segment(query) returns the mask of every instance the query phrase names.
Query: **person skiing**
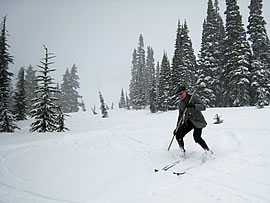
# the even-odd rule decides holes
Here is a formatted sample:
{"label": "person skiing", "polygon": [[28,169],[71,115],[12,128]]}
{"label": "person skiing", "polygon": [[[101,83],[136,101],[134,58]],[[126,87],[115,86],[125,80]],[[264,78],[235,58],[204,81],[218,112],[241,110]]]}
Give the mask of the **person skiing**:
{"label": "person skiing", "polygon": [[[193,129],[193,137],[196,143],[198,143],[205,151],[207,153],[213,154],[213,152],[211,151],[206,143],[202,137],[202,130],[205,126],[206,128],[207,123],[201,111],[204,111],[206,108],[204,104],[202,102],[200,98],[195,95],[193,97],[189,104],[189,101],[191,97],[191,96],[187,91],[185,87],[186,86],[180,86],[177,90],[176,94],[180,98],[179,105],[179,115],[178,117],[177,126],[180,125],[180,127],[175,129],[174,132],[173,132],[179,145],[181,152],[185,158],[185,154],[184,141],[183,139],[185,135]],[[184,117],[181,124],[178,124],[180,122],[182,115],[185,116]],[[183,114],[185,110],[186,107],[187,109],[185,115],[184,115]]]}

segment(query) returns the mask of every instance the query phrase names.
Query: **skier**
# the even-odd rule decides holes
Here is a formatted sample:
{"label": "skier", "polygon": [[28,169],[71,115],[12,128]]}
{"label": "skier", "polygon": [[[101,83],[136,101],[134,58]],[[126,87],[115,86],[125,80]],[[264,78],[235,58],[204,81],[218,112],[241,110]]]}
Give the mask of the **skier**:
{"label": "skier", "polygon": [[204,140],[201,136],[202,134],[202,130],[207,124],[201,111],[204,111],[206,108],[199,97],[193,96],[191,101],[192,102],[188,103],[191,97],[191,95],[187,93],[185,86],[180,86],[177,90],[176,94],[177,94],[180,99],[179,104],[179,114],[177,124],[177,126],[185,110],[186,107],[187,109],[183,119],[181,120],[183,121],[179,128],[174,130],[174,134],[179,145],[182,154],[185,158],[185,152],[184,143],[183,139],[185,135],[193,129],[194,129],[193,136],[194,139],[196,143],[197,143],[204,149],[206,153],[213,154],[213,153],[209,148]]}

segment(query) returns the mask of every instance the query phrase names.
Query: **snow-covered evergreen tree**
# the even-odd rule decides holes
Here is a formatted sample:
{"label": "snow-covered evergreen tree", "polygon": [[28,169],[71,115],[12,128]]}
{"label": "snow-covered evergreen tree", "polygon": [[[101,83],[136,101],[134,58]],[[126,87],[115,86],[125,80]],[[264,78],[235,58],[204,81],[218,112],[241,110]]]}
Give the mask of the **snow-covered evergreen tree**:
{"label": "snow-covered evergreen tree", "polygon": [[59,106],[56,108],[57,110],[56,122],[55,120],[56,124],[56,131],[59,132],[64,132],[70,130],[65,126],[65,122],[66,118],[68,115],[64,113],[63,112]]}
{"label": "snow-covered evergreen tree", "polygon": [[123,89],[122,87],[121,94],[119,104],[119,108],[126,108],[126,103]]}
{"label": "snow-covered evergreen tree", "polygon": [[226,17],[226,24],[224,45],[223,60],[224,72],[223,70],[221,80],[222,82],[221,87],[223,88],[222,92],[223,94],[222,100],[224,101],[223,106],[246,106],[250,104],[250,97],[249,93],[250,85],[250,68],[251,50],[246,38],[246,33],[242,21],[242,17],[240,13],[239,7],[236,0],[226,0],[226,9],[225,13]]}
{"label": "snow-covered evergreen tree", "polygon": [[80,104],[79,101],[80,98],[83,98],[79,95],[78,90],[80,88],[79,77],[77,71],[78,73],[78,69],[76,65],[74,63],[73,65],[70,72],[70,81],[72,88],[72,95],[70,95],[71,101],[71,106],[72,112],[78,112]]}
{"label": "snow-covered evergreen tree", "polygon": [[130,110],[130,100],[127,94],[127,92],[125,97],[126,99],[125,98],[126,104],[126,109],[129,110]]}
{"label": "snow-covered evergreen tree", "polygon": [[171,97],[170,103],[171,109],[177,109],[178,99],[177,95],[175,95],[175,93],[177,89],[181,84],[183,81],[181,73],[180,67],[182,63],[183,58],[182,53],[183,55],[182,48],[183,43],[182,32],[182,26],[180,23],[180,21],[178,21],[178,26],[177,30],[175,48],[171,66],[171,93],[170,97]]}
{"label": "snow-covered evergreen tree", "polygon": [[[137,59],[137,53],[136,49],[134,49],[132,57],[131,75],[131,79],[129,87],[129,91],[130,103],[132,105],[137,103],[137,98],[138,82],[138,76]],[[135,109],[135,106],[134,107]]]}
{"label": "snow-covered evergreen tree", "polygon": [[138,67],[137,76],[137,84],[136,99],[134,104],[132,100],[133,106],[136,109],[143,109],[147,105],[146,98],[146,91],[147,93],[145,86],[145,78],[144,76],[146,67],[145,64],[145,57],[144,42],[143,37],[141,34],[139,37],[139,42],[137,50],[137,69]]}
{"label": "snow-covered evergreen tree", "polygon": [[25,71],[24,72],[24,67],[21,67],[17,78],[16,88],[14,94],[14,99],[13,97],[14,103],[13,110],[16,120],[26,120],[26,106],[27,108],[26,102],[27,104],[26,97],[26,93],[25,89],[26,89],[25,83],[25,79],[24,75]]}
{"label": "snow-covered evergreen tree", "polygon": [[150,108],[149,106],[151,113],[153,113],[157,112],[157,102],[158,98],[157,91],[158,88],[156,80],[157,80],[157,77],[154,77],[152,81],[152,85],[150,90],[149,99],[150,99],[149,102]]}
{"label": "snow-covered evergreen tree", "polygon": [[192,43],[188,33],[189,33],[187,22],[185,21],[183,25],[180,25],[180,23],[178,20],[178,26],[176,39],[175,48],[174,54],[172,62],[171,80],[171,88],[169,98],[170,99],[168,108],[171,109],[177,109],[178,100],[176,95],[175,94],[176,91],[180,84],[181,85],[185,85],[188,89],[192,89],[195,87],[196,83],[196,59],[192,45]]}
{"label": "snow-covered evergreen tree", "polygon": [[8,45],[7,40],[6,20],[6,16],[5,16],[2,23],[0,27],[1,28],[0,41],[0,132],[14,132],[17,127],[15,123],[15,119],[11,111],[11,107],[9,102],[11,98],[11,93],[10,89],[11,83],[11,77],[14,75],[8,70],[9,68],[9,64],[14,62],[13,61],[13,57],[10,55],[8,50],[10,46]]}
{"label": "snow-covered evergreen tree", "polygon": [[154,80],[155,68],[154,56],[154,52],[152,48],[153,47],[148,46],[147,48],[146,65],[144,76],[145,79],[144,80],[146,92],[146,104],[148,105],[150,101],[150,92],[153,80]]}
{"label": "snow-covered evergreen tree", "polygon": [[214,8],[212,0],[209,0],[208,3],[207,16],[204,22],[203,26],[202,37],[201,48],[199,56],[198,65],[197,76],[198,74],[197,83],[198,93],[202,99],[206,106],[219,106],[219,99],[220,85],[219,81],[221,70],[221,60],[223,41],[225,33],[222,19],[218,12],[219,8],[218,7],[218,0],[215,1],[215,6]]}
{"label": "snow-covered evergreen tree", "polygon": [[131,75],[131,79],[129,87],[130,98],[131,104],[133,109],[144,109],[149,103],[149,93],[151,86],[151,81],[153,77],[154,61],[153,55],[154,53],[151,47],[148,47],[147,60],[145,60],[145,54],[143,37],[141,34],[139,37],[138,49],[134,49],[132,60]]}
{"label": "snow-covered evergreen tree", "polygon": [[262,0],[251,0],[250,2],[249,11],[250,9],[248,20],[249,23],[247,27],[248,29],[247,33],[249,34],[249,39],[251,43],[252,53],[253,53],[252,57],[251,70],[251,93],[250,91],[251,99],[251,105],[260,105],[260,106],[264,105],[269,104],[270,100],[270,50],[268,36],[265,27],[266,23],[262,15],[262,9],[263,7]]}
{"label": "snow-covered evergreen tree", "polygon": [[99,92],[100,104],[101,104],[100,108],[102,116],[102,118],[106,118],[109,117],[107,109],[105,104],[104,99],[100,91]]}
{"label": "snow-covered evergreen tree", "polygon": [[57,99],[51,95],[56,91],[56,87],[54,85],[53,78],[48,74],[51,72],[56,70],[49,67],[54,63],[49,61],[55,57],[55,56],[48,52],[48,50],[43,44],[45,51],[45,58],[41,61],[41,65],[37,66],[42,70],[38,71],[41,73],[37,77],[38,86],[36,91],[37,95],[37,98],[33,99],[34,104],[34,108],[31,112],[32,116],[35,120],[31,125],[30,132],[50,132],[57,131],[57,122],[56,124],[58,114],[57,109],[58,107],[56,101]]}
{"label": "snow-covered evergreen tree", "polygon": [[72,112],[72,106],[70,96],[71,95],[73,94],[72,83],[70,81],[71,75],[69,70],[67,67],[65,74],[63,76],[61,87],[61,94],[60,99],[61,97],[60,104],[62,108],[63,112],[68,113]]}
{"label": "snow-covered evergreen tree", "polygon": [[79,110],[79,106],[83,105],[78,100],[82,98],[79,94],[78,91],[78,90],[80,86],[79,81],[79,77],[77,74],[77,67],[74,63],[70,71],[67,67],[65,74],[63,76],[61,87],[61,99],[60,103],[62,107],[63,112],[67,113],[72,112],[76,112]]}
{"label": "snow-covered evergreen tree", "polygon": [[159,91],[158,95],[157,104],[157,109],[161,111],[168,111],[169,109],[170,94],[171,86],[171,82],[170,84],[171,78],[171,70],[169,61],[167,55],[168,54],[164,52],[162,60],[159,78],[158,91]]}
{"label": "snow-covered evergreen tree", "polygon": [[37,88],[36,71],[30,64],[29,66],[25,71],[25,83],[26,101],[26,114],[29,115],[30,115],[30,112],[33,108],[33,104],[32,100],[37,97],[36,91],[35,91]]}

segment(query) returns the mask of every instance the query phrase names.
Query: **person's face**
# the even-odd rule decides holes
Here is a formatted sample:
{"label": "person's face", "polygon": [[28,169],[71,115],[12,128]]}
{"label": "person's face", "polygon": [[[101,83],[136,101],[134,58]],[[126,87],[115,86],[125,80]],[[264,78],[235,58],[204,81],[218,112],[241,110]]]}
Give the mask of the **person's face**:
{"label": "person's face", "polygon": [[185,90],[180,92],[179,91],[178,97],[182,100],[184,100],[186,96],[186,91]]}

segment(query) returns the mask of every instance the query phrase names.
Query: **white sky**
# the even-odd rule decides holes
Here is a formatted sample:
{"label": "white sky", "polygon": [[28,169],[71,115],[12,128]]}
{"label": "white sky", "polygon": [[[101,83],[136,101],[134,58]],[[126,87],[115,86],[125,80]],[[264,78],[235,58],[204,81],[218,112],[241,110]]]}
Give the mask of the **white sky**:
{"label": "white sky", "polygon": [[[155,61],[160,61],[164,50],[168,53],[170,62],[173,56],[178,18],[182,23],[186,18],[196,56],[200,48],[202,24],[206,14],[208,0],[128,0],[13,0],[0,0],[0,17],[7,15],[7,29],[9,33],[8,43],[11,47],[10,52],[15,61],[10,67],[16,75],[20,67],[27,67],[31,64],[35,68],[40,64],[40,60],[44,57],[44,50],[42,44],[46,45],[50,51],[56,55],[54,66],[57,70],[53,76],[57,82],[61,82],[66,69],[75,63],[78,68],[79,81],[81,86],[79,91],[83,98],[88,111],[94,105],[99,108],[98,92],[100,89],[108,106],[113,102],[116,107],[122,88],[128,92],[132,54],[135,47],[137,49],[139,34],[144,36],[145,47],[150,46],[155,50]],[[241,10],[243,23],[247,24],[249,0],[237,0]],[[268,34],[270,29],[270,0],[263,0],[263,15],[267,23]],[[220,0],[220,11],[225,24],[225,0]]]}

